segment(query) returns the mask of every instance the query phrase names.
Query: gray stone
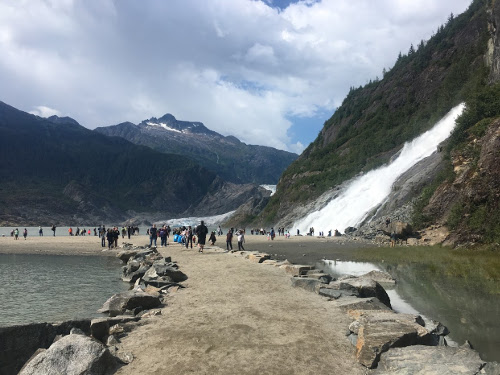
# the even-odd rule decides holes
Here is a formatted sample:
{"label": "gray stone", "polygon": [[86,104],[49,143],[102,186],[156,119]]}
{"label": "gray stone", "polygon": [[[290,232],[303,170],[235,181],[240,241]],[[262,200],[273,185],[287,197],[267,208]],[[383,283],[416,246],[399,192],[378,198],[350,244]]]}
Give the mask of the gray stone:
{"label": "gray stone", "polygon": [[500,375],[500,364],[496,362],[490,362],[486,364],[481,371],[480,374],[491,375]]}
{"label": "gray stone", "polygon": [[343,296],[343,292],[339,290],[327,288],[320,288],[318,294],[335,299],[337,299]]}
{"label": "gray stone", "polygon": [[358,338],[356,348],[356,356],[359,362],[368,368],[372,368],[376,366],[381,354],[393,347],[403,347],[413,345],[428,345],[432,339],[430,333],[420,324],[422,321],[421,317],[408,314],[398,314],[385,311],[363,311],[359,317],[359,323]]}
{"label": "gray stone", "polygon": [[22,367],[39,348],[49,348],[50,346],[59,335],[68,335],[72,328],[77,327],[87,334],[90,334],[90,318],[83,320],[62,322],[57,324],[39,323],[24,325],[4,327],[0,327],[0,374],[17,374]]}
{"label": "gray stone", "polygon": [[353,311],[358,313],[353,313],[350,315],[355,316],[356,314],[360,315],[362,311],[368,311],[372,310],[379,311],[387,311],[392,312],[392,310],[384,304],[379,301],[376,297],[362,298],[351,296],[340,296],[344,297],[334,302],[336,306],[345,311],[349,312]]}
{"label": "gray stone", "polygon": [[91,322],[91,335],[96,339],[102,342],[103,342],[104,338],[109,334],[109,322],[107,318],[96,318],[98,319],[93,319]]}
{"label": "gray stone", "polygon": [[371,279],[377,282],[382,285],[392,285],[396,284],[396,280],[388,273],[383,271],[373,270],[368,273],[361,276],[361,278],[366,278]]}
{"label": "gray stone", "polygon": [[357,345],[358,335],[353,333],[350,333],[347,337],[350,342],[353,346],[356,346]]}
{"label": "gray stone", "polygon": [[302,288],[304,289],[312,292],[316,292],[317,289],[318,291],[319,286],[323,285],[320,280],[314,278],[300,277],[293,277],[291,280],[293,288],[294,287]]}
{"label": "gray stone", "polygon": [[315,268],[313,267],[315,266],[305,265],[284,264],[280,266],[280,268],[285,270],[285,272],[294,276],[304,275],[309,271]]}
{"label": "gray stone", "polygon": [[77,328],[73,328],[70,330],[70,334],[74,334],[85,335],[85,331],[84,333],[81,329]]}
{"label": "gray stone", "polygon": [[120,252],[115,256],[118,258],[124,263],[126,263],[128,262],[130,258],[132,258],[136,256],[138,252],[138,250],[125,250]]}
{"label": "gray stone", "polygon": [[325,284],[329,284],[333,279],[334,278],[330,275],[317,270],[311,270],[306,273],[306,276],[309,278],[314,278],[319,280],[323,283]]}
{"label": "gray stone", "polygon": [[391,349],[387,352],[382,354],[378,367],[373,373],[379,375],[383,374],[392,375],[473,375],[478,374],[484,363],[480,358],[476,351],[466,348],[438,347],[417,345],[409,347]]}
{"label": "gray stone", "polygon": [[104,342],[105,337],[109,335],[109,331],[110,327],[116,324],[120,323],[124,323],[132,321],[138,321],[141,317],[127,316],[120,315],[118,316],[92,319],[90,327],[91,335],[96,339],[102,342]]}
{"label": "gray stone", "polygon": [[369,278],[359,277],[360,278],[349,279],[341,281],[339,285],[339,289],[347,289],[356,288],[360,297],[362,298],[375,297],[391,309],[390,299],[385,290],[379,283]]}
{"label": "gray stone", "polygon": [[97,312],[106,313],[113,317],[121,314],[127,310],[131,310],[141,306],[144,309],[149,309],[157,307],[161,305],[161,302],[159,298],[140,291],[128,291],[113,295],[107,300],[99,311]]}
{"label": "gray stone", "polygon": [[131,283],[135,283],[137,279],[138,279],[144,276],[146,272],[150,269],[151,266],[146,264],[141,264],[141,265],[137,270],[130,272],[125,266],[122,278],[123,281]]}
{"label": "gray stone", "polygon": [[142,277],[143,281],[147,284],[148,282],[158,280],[156,279],[162,278],[167,282],[181,282],[187,280],[187,276],[170,263],[166,263],[163,259],[159,261],[155,261],[152,265]]}
{"label": "gray stone", "polygon": [[430,333],[440,336],[445,336],[449,334],[450,332],[448,328],[441,323],[437,321],[431,320],[426,326]]}
{"label": "gray stone", "polygon": [[81,335],[69,335],[64,337],[52,345],[48,349],[32,358],[23,368],[19,374],[24,375],[58,374],[73,375],[96,375],[105,374],[116,367],[116,361],[107,348],[101,343],[89,337]]}
{"label": "gray stone", "polygon": [[111,346],[116,345],[120,342],[119,341],[114,335],[109,335],[106,340],[106,346]]}

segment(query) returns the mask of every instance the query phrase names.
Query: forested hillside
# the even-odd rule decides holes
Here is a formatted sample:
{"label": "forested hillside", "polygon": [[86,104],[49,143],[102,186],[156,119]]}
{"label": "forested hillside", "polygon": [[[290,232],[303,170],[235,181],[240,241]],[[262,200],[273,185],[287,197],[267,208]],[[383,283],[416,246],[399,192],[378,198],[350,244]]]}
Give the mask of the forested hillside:
{"label": "forested hillside", "polygon": [[[407,53],[399,55],[395,64],[391,69],[384,69],[382,79],[375,79],[363,87],[352,88],[342,104],[326,122],[318,137],[284,173],[279,182],[277,192],[259,218],[260,222],[278,222],[298,204],[312,201],[326,191],[359,174],[387,162],[404,144],[429,128],[454,106],[477,96],[488,84],[491,63],[488,59],[492,52],[491,40],[491,3],[485,0],[474,0],[466,12],[458,16],[451,15],[446,23],[440,27],[428,41],[422,41],[416,46],[410,46]],[[468,127],[474,124],[459,126],[453,138],[464,139]],[[448,148],[449,156],[455,146]],[[441,183],[445,177],[440,177]]]}
{"label": "forested hillside", "polygon": [[[88,130],[72,119],[55,117],[45,119],[18,110],[4,103],[0,103],[0,220],[5,225],[25,224],[38,225],[62,224],[68,225],[71,221],[84,224],[115,223],[130,219],[136,213],[144,213],[146,220],[153,220],[155,215],[164,218],[182,214],[190,208],[196,214],[196,207],[207,195],[214,196],[224,188],[227,195],[218,198],[219,204],[213,214],[220,214],[235,209],[254,193],[255,186],[229,186],[216,175],[183,156],[159,153],[145,146],[138,146],[120,138],[107,136]],[[230,194],[232,199],[225,199]]]}

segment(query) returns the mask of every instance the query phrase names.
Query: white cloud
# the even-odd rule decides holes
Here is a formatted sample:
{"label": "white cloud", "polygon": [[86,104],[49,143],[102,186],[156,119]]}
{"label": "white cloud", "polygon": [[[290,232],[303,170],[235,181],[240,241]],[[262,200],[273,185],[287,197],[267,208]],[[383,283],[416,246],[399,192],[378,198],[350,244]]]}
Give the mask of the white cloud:
{"label": "white cloud", "polygon": [[46,118],[50,117],[54,115],[59,116],[61,116],[61,112],[55,109],[49,107],[43,106],[38,106],[31,111],[29,113],[42,117]]}
{"label": "white cloud", "polygon": [[429,37],[451,12],[458,14],[468,6],[471,0],[380,0],[342,0],[300,1],[280,10],[271,7],[272,1],[236,0],[210,0],[133,1],[91,0],[83,2],[68,0],[32,1],[0,1],[0,99],[23,110],[54,107],[90,128],[128,121],[137,122],[169,112],[179,119],[204,122],[209,128],[226,135],[233,134],[246,143],[263,144],[299,152],[305,145],[287,135],[295,116],[305,117],[332,111],[343,99],[350,87],[364,84],[392,66],[400,50],[406,52],[409,46]]}

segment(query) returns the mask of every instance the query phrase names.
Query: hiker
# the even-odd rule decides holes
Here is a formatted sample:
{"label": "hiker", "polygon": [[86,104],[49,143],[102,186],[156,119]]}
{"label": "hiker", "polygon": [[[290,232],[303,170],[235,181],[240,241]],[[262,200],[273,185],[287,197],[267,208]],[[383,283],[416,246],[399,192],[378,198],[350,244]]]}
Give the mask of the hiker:
{"label": "hiker", "polygon": [[229,229],[226,235],[226,247],[228,252],[229,250],[229,249],[233,250],[232,243],[232,238],[233,236],[232,229]]}
{"label": "hiker", "polygon": [[191,226],[188,226],[185,233],[185,245],[187,249],[189,247],[189,243],[191,246],[191,250],[193,247],[193,231]]}
{"label": "hiker", "polygon": [[237,231],[238,246],[238,250],[245,250],[243,246],[244,241],[245,243],[244,237],[244,233],[241,229],[238,233]]}
{"label": "hiker", "polygon": [[213,246],[215,244],[216,240],[216,232],[214,231],[212,231],[210,236],[209,241],[211,242],[211,246]]}
{"label": "hiker", "polygon": [[156,248],[157,244],[157,231],[156,224],[152,224],[154,225],[149,229],[150,241],[149,247],[152,247],[153,241]]}
{"label": "hiker", "polygon": [[196,228],[196,234],[198,238],[199,252],[203,253],[203,251],[206,239],[206,235],[208,234],[208,228],[204,225],[204,221],[203,220],[199,223],[201,224]]}

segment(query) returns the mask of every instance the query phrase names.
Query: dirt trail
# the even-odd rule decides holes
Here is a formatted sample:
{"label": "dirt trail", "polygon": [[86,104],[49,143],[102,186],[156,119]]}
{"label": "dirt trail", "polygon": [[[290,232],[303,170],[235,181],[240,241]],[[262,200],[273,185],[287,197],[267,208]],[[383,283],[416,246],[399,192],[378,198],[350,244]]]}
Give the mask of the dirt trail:
{"label": "dirt trail", "polygon": [[[171,257],[190,278],[182,284],[187,286],[169,296],[167,305],[160,316],[149,318],[149,323],[136,328],[126,337],[122,339],[121,350],[133,353],[135,358],[132,363],[120,369],[117,374],[309,374],[317,373],[348,374],[366,374],[365,369],[356,361],[353,348],[344,335],[350,321],[344,313],[334,308],[325,298],[304,290],[291,287],[289,275],[275,266],[257,264],[245,259],[239,255],[224,253],[222,249],[213,247],[201,254],[195,249],[186,250],[177,243],[165,249],[159,248],[163,255]],[[137,240],[138,245],[145,241]]]}

